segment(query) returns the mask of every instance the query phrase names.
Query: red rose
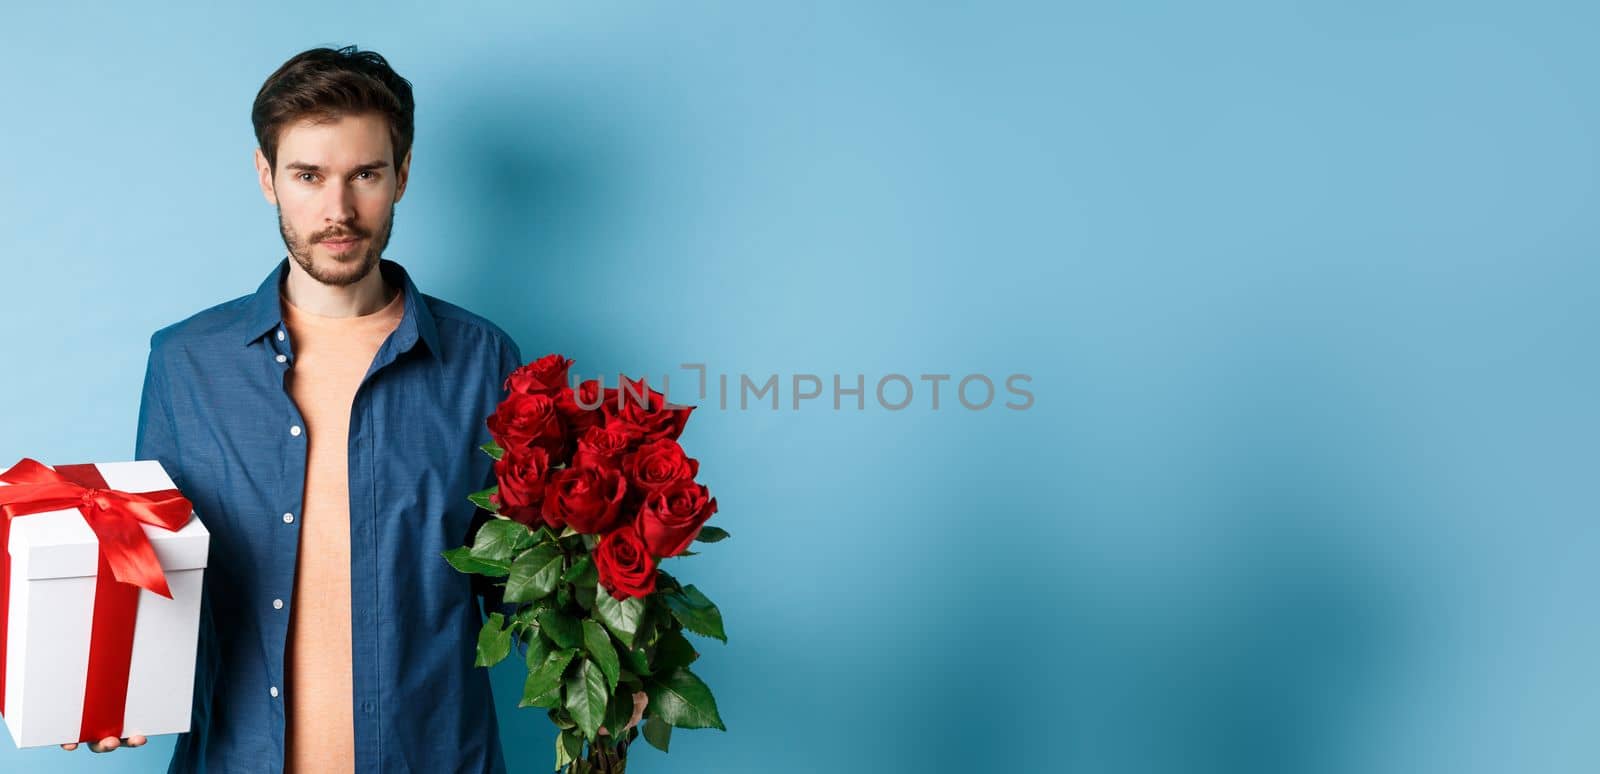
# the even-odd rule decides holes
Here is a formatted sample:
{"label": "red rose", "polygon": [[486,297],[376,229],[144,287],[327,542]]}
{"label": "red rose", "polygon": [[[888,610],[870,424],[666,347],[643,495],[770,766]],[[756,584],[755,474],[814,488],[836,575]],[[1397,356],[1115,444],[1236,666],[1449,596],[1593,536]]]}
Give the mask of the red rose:
{"label": "red rose", "polygon": [[558,529],[566,525],[581,533],[600,534],[613,527],[622,511],[620,506],[627,492],[626,481],[616,467],[592,466],[566,468],[559,471],[547,482],[541,513],[547,524]]}
{"label": "red rose", "polygon": [[497,494],[490,496],[500,513],[525,525],[534,526],[540,517],[540,506],[550,462],[549,454],[544,448],[511,447],[494,465],[498,486]]}
{"label": "red rose", "polygon": [[574,466],[595,465],[606,467],[618,467],[623,456],[630,452],[637,437],[628,431],[625,426],[611,427],[603,427],[597,425],[589,428],[578,440],[577,451],[573,462]]}
{"label": "red rose", "polygon": [[646,549],[637,530],[630,524],[602,535],[594,550],[594,559],[601,583],[615,599],[646,596],[654,591],[656,578],[655,562]]}
{"label": "red rose", "polygon": [[562,453],[566,440],[566,432],[554,401],[549,396],[512,393],[497,406],[495,413],[488,418],[486,423],[496,443],[505,449],[536,446],[546,449],[556,460],[565,459]]}
{"label": "red rose", "polygon": [[638,530],[648,550],[653,556],[662,557],[676,556],[686,549],[698,534],[702,525],[718,510],[715,498],[709,497],[706,487],[685,478],[646,496],[638,517]]}
{"label": "red rose", "polygon": [[614,393],[613,389],[603,387],[598,380],[590,379],[582,383],[575,389],[569,388],[559,392],[557,400],[557,408],[575,437],[581,438],[590,427],[599,426],[605,423],[605,417],[600,409]]}
{"label": "red rose", "polygon": [[518,368],[507,377],[503,386],[511,393],[554,395],[567,387],[567,376],[569,367],[574,361],[556,354],[550,354]]}
{"label": "red rose", "polygon": [[622,471],[646,496],[680,480],[692,479],[698,473],[698,461],[687,457],[683,449],[676,441],[669,439],[644,442],[637,450],[622,458]]}
{"label": "red rose", "polygon": [[614,400],[607,400],[604,407],[608,425],[615,421],[625,422],[641,429],[645,437],[650,440],[679,438],[693,407],[670,404],[666,401],[666,396],[649,388],[644,378],[636,381],[624,378],[623,385],[616,389]]}

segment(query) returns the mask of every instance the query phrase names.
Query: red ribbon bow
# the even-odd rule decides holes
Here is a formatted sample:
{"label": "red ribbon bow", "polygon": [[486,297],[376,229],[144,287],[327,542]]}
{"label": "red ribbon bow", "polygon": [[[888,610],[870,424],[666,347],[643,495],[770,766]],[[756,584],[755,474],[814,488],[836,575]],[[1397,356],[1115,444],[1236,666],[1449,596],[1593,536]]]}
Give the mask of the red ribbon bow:
{"label": "red ribbon bow", "polygon": [[[22,516],[77,507],[95,534],[117,581],[142,587],[170,599],[171,593],[154,550],[138,523],[146,523],[171,531],[178,531],[188,522],[193,510],[192,503],[175,488],[135,494],[105,487],[103,478],[92,484],[48,467],[30,458],[24,458],[0,476],[11,486],[0,487],[0,511],[6,521]],[[65,465],[60,468],[94,467]],[[94,469],[93,478],[99,479],[98,471]]]}
{"label": "red ribbon bow", "polygon": [[98,567],[86,695],[79,741],[94,741],[107,736],[121,736],[139,587],[170,599],[172,595],[160,562],[140,523],[176,532],[190,520],[193,504],[175,488],[134,494],[110,488],[93,464],[47,466],[26,457],[0,475],[9,486],[0,486],[0,712],[4,712],[4,696],[10,580],[9,534],[12,520],[27,515],[77,508],[98,538]]}

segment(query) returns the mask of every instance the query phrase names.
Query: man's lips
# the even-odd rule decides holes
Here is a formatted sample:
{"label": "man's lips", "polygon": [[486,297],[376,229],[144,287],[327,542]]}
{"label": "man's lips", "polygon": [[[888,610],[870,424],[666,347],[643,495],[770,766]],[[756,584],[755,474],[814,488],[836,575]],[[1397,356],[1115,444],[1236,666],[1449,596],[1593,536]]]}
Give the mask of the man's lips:
{"label": "man's lips", "polygon": [[329,249],[336,252],[341,252],[349,249],[362,241],[362,238],[345,238],[321,241],[320,243]]}

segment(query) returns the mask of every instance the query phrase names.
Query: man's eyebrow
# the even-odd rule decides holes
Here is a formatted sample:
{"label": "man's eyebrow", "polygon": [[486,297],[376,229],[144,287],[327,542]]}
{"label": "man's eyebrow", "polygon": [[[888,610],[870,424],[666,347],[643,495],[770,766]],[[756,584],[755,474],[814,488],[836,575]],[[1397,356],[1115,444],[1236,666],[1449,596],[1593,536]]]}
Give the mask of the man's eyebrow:
{"label": "man's eyebrow", "polygon": [[[296,161],[286,164],[286,169],[301,171],[322,172],[323,168],[320,165],[310,164],[303,162]],[[390,165],[385,161],[373,161],[355,166],[352,171],[355,172],[387,168]]]}

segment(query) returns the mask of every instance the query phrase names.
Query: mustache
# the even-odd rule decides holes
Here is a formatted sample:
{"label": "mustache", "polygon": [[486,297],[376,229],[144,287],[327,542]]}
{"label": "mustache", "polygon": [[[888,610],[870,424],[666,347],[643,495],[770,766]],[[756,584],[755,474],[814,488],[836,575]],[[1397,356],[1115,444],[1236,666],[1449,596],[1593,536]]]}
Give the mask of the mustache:
{"label": "mustache", "polygon": [[323,232],[313,235],[311,242],[320,242],[334,240],[365,239],[371,235],[366,231],[359,229],[352,230]]}

